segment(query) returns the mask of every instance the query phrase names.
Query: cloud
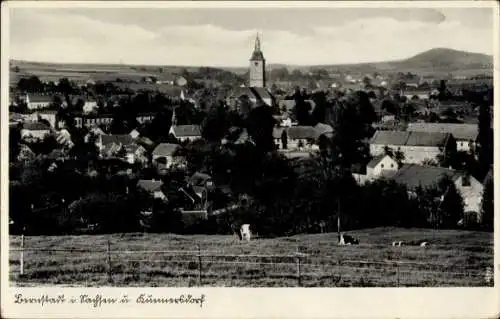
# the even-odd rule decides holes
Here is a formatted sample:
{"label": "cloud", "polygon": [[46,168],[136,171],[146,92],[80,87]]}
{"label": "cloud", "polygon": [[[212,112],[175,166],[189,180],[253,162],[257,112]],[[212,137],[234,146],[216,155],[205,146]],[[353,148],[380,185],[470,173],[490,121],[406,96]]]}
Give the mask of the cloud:
{"label": "cloud", "polygon": [[[92,15],[84,15],[75,10],[63,13],[51,10],[14,9],[11,16],[10,56],[17,59],[59,62],[87,62],[118,63],[121,59],[126,63],[140,64],[185,65],[242,66],[247,65],[253,46],[253,42],[257,28],[243,23],[244,29],[226,28],[227,23],[218,23],[212,16],[211,23],[167,23],[161,24],[157,21],[154,25],[132,19],[118,19],[116,13],[111,21],[96,18]],[[302,32],[296,32],[299,22],[292,21],[296,27],[290,27],[291,21],[263,30],[263,50],[268,63],[309,64],[327,64],[381,61],[405,58],[435,47],[443,47],[492,54],[493,32],[492,27],[471,26],[460,20],[457,13],[451,18],[442,19],[443,14],[433,10],[413,14],[411,19],[404,19],[410,11],[370,15],[368,11],[354,19],[325,23],[323,15],[318,23],[308,20],[307,28],[302,28]],[[146,20],[144,14],[139,14]]]}

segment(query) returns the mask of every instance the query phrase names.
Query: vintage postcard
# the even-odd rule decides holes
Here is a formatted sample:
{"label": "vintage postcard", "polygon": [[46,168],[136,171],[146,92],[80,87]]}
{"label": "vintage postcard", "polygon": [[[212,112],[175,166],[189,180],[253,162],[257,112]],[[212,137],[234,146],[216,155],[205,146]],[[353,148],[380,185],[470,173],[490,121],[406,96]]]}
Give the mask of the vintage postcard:
{"label": "vintage postcard", "polygon": [[285,318],[451,318],[466,317],[497,318],[500,314],[494,214],[496,146],[495,111],[498,102],[499,6],[495,1],[371,2],[253,2],[13,1],[2,3],[1,204],[2,318],[116,317]]}

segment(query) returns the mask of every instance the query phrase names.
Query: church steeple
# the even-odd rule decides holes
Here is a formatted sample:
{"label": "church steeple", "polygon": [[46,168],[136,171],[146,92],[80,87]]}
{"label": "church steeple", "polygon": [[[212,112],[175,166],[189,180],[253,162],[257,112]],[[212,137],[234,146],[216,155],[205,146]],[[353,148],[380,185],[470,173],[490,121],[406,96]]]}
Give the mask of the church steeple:
{"label": "church steeple", "polygon": [[265,59],[263,54],[261,50],[261,40],[259,34],[257,33],[255,40],[254,46],[254,50],[250,59],[250,67],[249,74],[250,78],[249,85],[251,87],[265,87]]}
{"label": "church steeple", "polygon": [[263,52],[262,54],[261,47],[261,41],[258,33],[257,33],[254,46],[254,50],[253,52],[250,60],[253,61],[263,61],[264,59]]}
{"label": "church steeple", "polygon": [[260,46],[260,38],[258,33],[257,33],[255,42],[255,46],[254,51],[258,51],[257,52],[261,51]]}

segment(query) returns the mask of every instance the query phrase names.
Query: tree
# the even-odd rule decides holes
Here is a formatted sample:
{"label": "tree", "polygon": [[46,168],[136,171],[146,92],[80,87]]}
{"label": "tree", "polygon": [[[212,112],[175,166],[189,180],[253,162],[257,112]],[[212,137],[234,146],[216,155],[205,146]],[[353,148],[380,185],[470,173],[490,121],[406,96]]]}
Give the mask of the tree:
{"label": "tree", "polygon": [[452,179],[446,176],[445,175],[439,183],[438,189],[441,194],[440,202],[437,213],[438,215],[437,226],[444,228],[455,228],[460,220],[464,217],[464,202],[462,197],[458,191]]}
{"label": "tree", "polygon": [[20,148],[21,136],[22,124],[20,123],[13,128],[9,128],[9,153],[10,161],[14,161],[16,159],[19,154]]}
{"label": "tree", "polygon": [[478,154],[479,164],[482,176],[485,176],[486,172],[489,170],[490,166],[493,162],[493,130],[491,124],[491,110],[490,105],[484,104],[479,106],[479,115],[478,122],[479,120],[478,147]]}
{"label": "tree", "polygon": [[483,191],[481,212],[482,218],[482,224],[485,230],[493,231],[494,227],[494,187],[493,178],[489,178],[485,186]]}
{"label": "tree", "polygon": [[215,107],[211,108],[209,112],[205,118],[202,123],[202,135],[205,140],[212,142],[220,142],[222,138],[226,135],[230,127],[229,116],[223,104],[221,103]]}
{"label": "tree", "polygon": [[275,145],[273,135],[273,130],[275,123],[275,119],[273,118],[271,109],[268,106],[264,105],[255,108],[251,111],[248,117],[247,122],[247,129],[248,133],[252,138],[256,145],[257,149],[263,152],[267,152],[275,149]]}
{"label": "tree", "polygon": [[405,161],[405,154],[398,148],[394,154],[394,159],[397,163],[399,168],[400,167],[402,166],[404,161]]}

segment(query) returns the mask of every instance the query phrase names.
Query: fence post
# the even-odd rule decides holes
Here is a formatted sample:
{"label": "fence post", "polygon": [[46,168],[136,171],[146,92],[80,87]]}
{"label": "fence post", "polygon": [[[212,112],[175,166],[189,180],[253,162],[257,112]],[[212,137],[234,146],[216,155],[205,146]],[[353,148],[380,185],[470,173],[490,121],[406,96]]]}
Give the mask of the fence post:
{"label": "fence post", "polygon": [[399,269],[399,265],[397,261],[395,264],[396,265],[397,279],[397,287],[401,286],[400,285],[400,278]]}
{"label": "fence post", "polygon": [[108,282],[111,283],[112,281],[112,273],[111,256],[111,245],[110,240],[108,237],[107,246],[107,266]]}
{"label": "fence post", "polygon": [[198,271],[199,269],[198,277],[198,281],[200,287],[202,284],[202,263],[201,252],[201,248],[199,244],[197,244],[198,252]]}
{"label": "fence post", "polygon": [[297,264],[297,275],[298,285],[300,288],[301,284],[301,258],[299,250],[299,247],[297,246],[296,260]]}
{"label": "fence post", "polygon": [[21,234],[21,241],[20,258],[20,276],[23,276],[24,274],[24,244],[25,246],[24,239],[24,234],[25,233]]}

